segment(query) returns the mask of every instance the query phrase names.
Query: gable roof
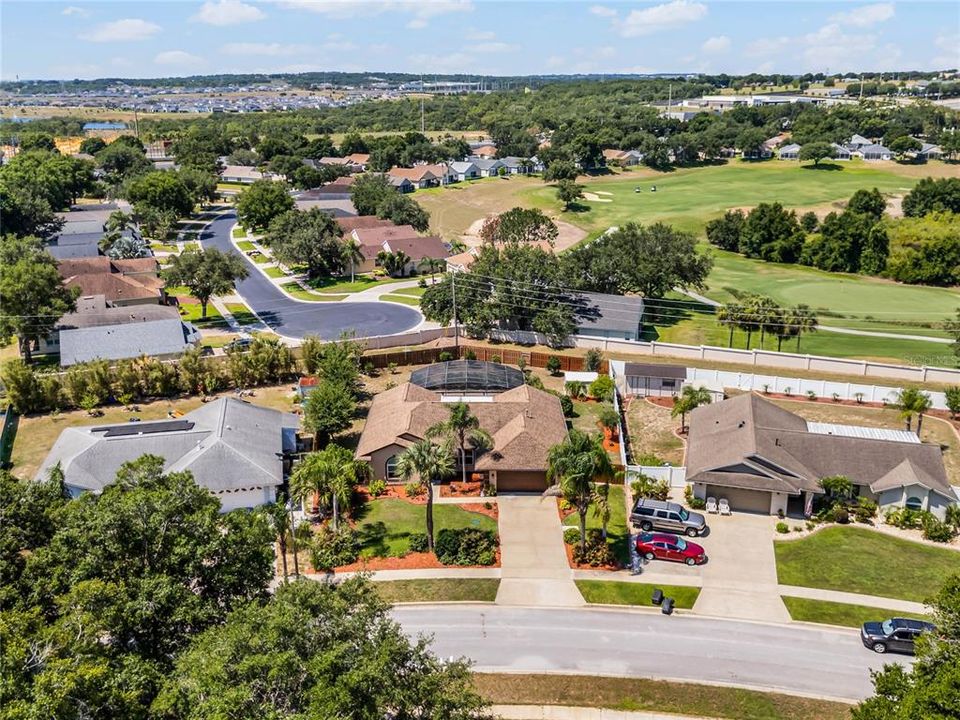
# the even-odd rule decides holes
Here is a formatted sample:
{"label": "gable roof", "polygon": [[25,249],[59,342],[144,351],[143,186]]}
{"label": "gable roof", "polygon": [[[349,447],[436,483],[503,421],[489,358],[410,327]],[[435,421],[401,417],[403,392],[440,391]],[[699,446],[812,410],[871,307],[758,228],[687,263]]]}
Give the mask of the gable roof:
{"label": "gable roof", "polygon": [[350,234],[353,230],[374,228],[379,227],[388,227],[393,226],[392,221],[379,218],[373,215],[362,216],[344,217],[336,218],[336,221],[342,230],[344,234]]}
{"label": "gable roof", "polygon": [[183,322],[177,317],[106,325],[93,325],[59,330],[61,360],[60,364],[65,367],[78,363],[98,359],[114,360],[138,357],[142,355],[161,356],[180,354],[199,338],[199,332],[191,325]]}
{"label": "gable roof", "polygon": [[628,333],[638,333],[644,310],[643,298],[636,296],[626,296],[587,292],[582,292],[574,302],[582,302],[583,307],[576,320],[579,329],[598,330]]}
{"label": "gable roof", "polygon": [[354,228],[351,233],[356,241],[361,245],[380,246],[384,241],[402,238],[414,238],[418,237],[417,231],[411,225],[394,225],[391,223],[386,225],[376,225],[365,227]]}
{"label": "gable roof", "polygon": [[173,306],[154,304],[140,304],[121,307],[108,306],[103,295],[83,296],[77,299],[76,311],[63,316],[56,326],[58,330],[144,322],[165,319],[179,319],[179,311]]}
{"label": "gable roof", "polygon": [[103,295],[108,302],[143,300],[147,299],[159,301],[161,294],[159,289],[163,284],[157,281],[149,282],[121,273],[101,272],[91,272],[64,277],[64,284],[68,287],[78,287],[82,295]]}
{"label": "gable roof", "polygon": [[[479,456],[474,466],[477,470],[545,470],[548,450],[567,436],[566,424],[558,398],[546,392],[523,385],[489,397],[485,402],[467,402],[472,412],[478,419],[481,427],[494,437],[494,449]],[[449,403],[444,403],[440,394],[408,383],[375,395],[357,449],[357,458],[369,458],[374,452],[394,445],[408,447],[424,437],[428,428],[449,417]]]}
{"label": "gable roof", "polygon": [[391,237],[384,241],[384,249],[394,253],[403,252],[414,261],[419,261],[427,258],[440,259],[445,258],[450,254],[448,248],[438,236],[422,236],[404,237]]}
{"label": "gable roof", "polygon": [[63,431],[36,476],[43,479],[59,461],[67,485],[77,489],[98,492],[113,481],[121,465],[148,453],[163,456],[165,472],[190,471],[199,485],[215,493],[246,488],[276,486],[282,483],[282,462],[278,454],[285,450],[284,430],[297,428],[299,423],[296,416],[230,398],[219,398],[175,420],[112,426],[103,425],[71,427]]}
{"label": "gable roof", "polygon": [[445,165],[439,164],[428,165],[427,163],[422,165],[417,165],[411,168],[394,167],[388,171],[388,175],[393,178],[402,179],[406,179],[412,182],[419,182],[423,180],[441,179],[447,175],[447,169]]}

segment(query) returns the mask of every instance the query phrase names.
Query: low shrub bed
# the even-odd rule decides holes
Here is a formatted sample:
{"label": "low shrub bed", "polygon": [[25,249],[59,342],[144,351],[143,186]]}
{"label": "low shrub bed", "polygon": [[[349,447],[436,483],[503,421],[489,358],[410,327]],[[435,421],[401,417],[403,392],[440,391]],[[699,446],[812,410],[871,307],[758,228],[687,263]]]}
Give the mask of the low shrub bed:
{"label": "low shrub bed", "polygon": [[[445,565],[471,566],[476,565],[484,566],[492,565],[496,562],[497,538],[493,532],[475,528],[464,528],[460,529],[442,529],[436,535],[434,548],[437,559]],[[411,538],[411,550],[413,544]]]}

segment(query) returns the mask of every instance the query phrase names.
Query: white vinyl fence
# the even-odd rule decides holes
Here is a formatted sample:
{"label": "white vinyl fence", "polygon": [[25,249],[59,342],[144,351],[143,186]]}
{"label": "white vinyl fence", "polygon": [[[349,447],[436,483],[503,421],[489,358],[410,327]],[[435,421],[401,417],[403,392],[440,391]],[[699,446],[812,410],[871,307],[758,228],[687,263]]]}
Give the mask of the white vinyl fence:
{"label": "white vinyl fence", "polygon": [[659,481],[667,481],[672,488],[684,488],[686,485],[686,468],[682,466],[650,466],[628,465],[626,469],[625,483],[628,487],[638,473]]}

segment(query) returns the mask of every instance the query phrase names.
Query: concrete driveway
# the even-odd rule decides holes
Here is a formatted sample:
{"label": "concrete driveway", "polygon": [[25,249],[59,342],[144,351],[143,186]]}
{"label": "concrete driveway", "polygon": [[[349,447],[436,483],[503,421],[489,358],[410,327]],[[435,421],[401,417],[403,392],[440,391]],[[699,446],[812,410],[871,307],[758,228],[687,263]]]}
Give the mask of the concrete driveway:
{"label": "concrete driveway", "polygon": [[706,550],[709,562],[701,567],[702,591],[694,607],[695,612],[708,615],[772,622],[790,622],[790,617],[779,595],[773,541],[773,527],[776,519],[769,516],[746,513],[735,513],[729,516],[708,515],[709,535],[698,540]]}
{"label": "concrete driveway", "polygon": [[499,528],[501,547],[501,580],[496,600],[497,604],[508,605],[554,607],[577,607],[585,604],[572,578],[572,571],[568,564],[564,546],[556,499],[537,495],[502,495],[497,498],[499,513]]}

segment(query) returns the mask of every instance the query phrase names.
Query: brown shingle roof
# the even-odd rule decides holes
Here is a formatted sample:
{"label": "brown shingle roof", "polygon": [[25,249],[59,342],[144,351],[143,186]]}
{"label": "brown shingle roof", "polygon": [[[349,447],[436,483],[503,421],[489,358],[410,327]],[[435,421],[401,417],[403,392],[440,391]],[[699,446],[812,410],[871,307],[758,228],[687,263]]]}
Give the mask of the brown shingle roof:
{"label": "brown shingle roof", "polygon": [[121,300],[155,299],[159,301],[160,293],[158,287],[150,287],[145,283],[131,277],[117,273],[91,273],[75,275],[66,278],[64,282],[67,287],[79,287],[82,295],[103,295],[108,303]]}
{"label": "brown shingle roof", "polygon": [[391,252],[403,252],[416,262],[426,258],[440,259],[449,256],[449,251],[440,238],[433,236],[415,237],[388,238],[386,242]]}
{"label": "brown shingle roof", "polygon": [[[567,435],[566,423],[558,398],[546,392],[524,385],[493,396],[491,402],[468,403],[473,414],[479,419],[481,427],[494,437],[494,448],[478,457],[474,467],[479,470],[545,470],[549,448],[563,440]],[[357,449],[357,456],[369,458],[372,453],[394,444],[405,446],[425,437],[428,427],[449,418],[449,404],[441,402],[441,395],[409,383],[375,395]]]}
{"label": "brown shingle roof", "polygon": [[389,227],[394,225],[390,220],[384,220],[372,215],[367,216],[340,217],[335,219],[345,234],[349,234],[356,229],[365,229],[379,227]]}
{"label": "brown shingle roof", "polygon": [[68,287],[79,287],[83,296],[104,295],[107,302],[159,297],[164,284],[158,273],[158,265],[155,257],[112,260],[106,256],[91,257],[66,259],[58,262],[58,269]]}
{"label": "brown shingle roof", "polygon": [[371,227],[355,228],[352,233],[357,242],[363,245],[373,245],[380,246],[384,241],[402,238],[418,237],[416,230],[411,225],[402,225],[398,226],[390,224]]}

